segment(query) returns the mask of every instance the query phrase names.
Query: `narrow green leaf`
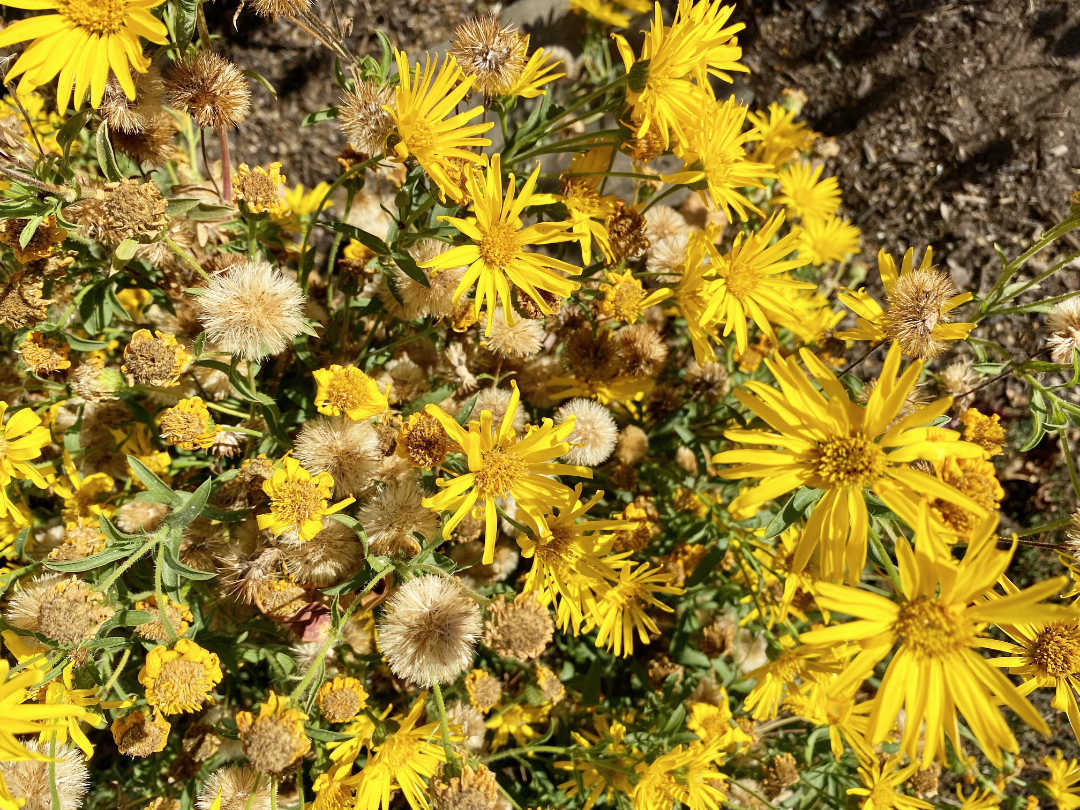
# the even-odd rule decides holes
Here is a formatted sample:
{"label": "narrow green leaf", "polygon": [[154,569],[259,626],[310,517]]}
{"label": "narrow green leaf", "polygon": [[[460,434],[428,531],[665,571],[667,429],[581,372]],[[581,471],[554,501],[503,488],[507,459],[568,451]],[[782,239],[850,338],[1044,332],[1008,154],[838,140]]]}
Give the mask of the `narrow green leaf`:
{"label": "narrow green leaf", "polygon": [[127,461],[135,476],[143,485],[148,493],[155,498],[157,502],[173,507],[177,507],[183,502],[183,498],[162,481],[157,475],[135,456],[127,455]]}

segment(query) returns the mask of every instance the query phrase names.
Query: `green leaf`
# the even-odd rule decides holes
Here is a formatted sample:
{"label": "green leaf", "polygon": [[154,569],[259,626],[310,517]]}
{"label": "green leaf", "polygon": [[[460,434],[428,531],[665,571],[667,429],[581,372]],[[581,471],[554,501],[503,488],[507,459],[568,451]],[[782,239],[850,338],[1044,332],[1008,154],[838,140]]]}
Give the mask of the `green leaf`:
{"label": "green leaf", "polygon": [[175,8],[176,12],[176,44],[181,54],[193,40],[195,34],[199,0],[176,0]]}
{"label": "green leaf", "polygon": [[189,495],[173,512],[166,517],[164,523],[173,528],[182,528],[193,522],[202,512],[208,501],[212,486],[212,478],[207,478],[197,490]]}
{"label": "green leaf", "polygon": [[66,121],[57,133],[56,137],[57,143],[61,146],[65,160],[69,157],[70,150],[71,146],[78,137],[85,126],[91,111],[89,107],[74,115]]}
{"label": "green leaf", "polygon": [[151,470],[135,456],[128,455],[126,458],[135,476],[143,485],[148,493],[154,497],[156,502],[173,507],[177,507],[182,503],[183,499],[167,485]]}
{"label": "green leaf", "polygon": [[119,560],[128,558],[134,553],[138,553],[138,548],[126,544],[110,547],[97,554],[82,559],[62,562],[45,561],[45,566],[51,570],[73,573],[85,572],[97,569]]}
{"label": "green leaf", "polygon": [[305,730],[308,736],[314,740],[324,742],[337,742],[352,739],[352,735],[337,732],[312,726],[307,726]]}
{"label": "green leaf", "polygon": [[175,198],[168,201],[166,207],[166,214],[170,217],[178,217],[183,215],[192,209],[197,207],[201,201],[195,198]]}
{"label": "green leaf", "polygon": [[442,401],[453,394],[456,389],[450,386],[443,386],[427,393],[411,401],[403,408],[402,413],[407,416],[421,410],[428,404],[435,404]]}
{"label": "green leaf", "polygon": [[19,248],[26,248],[32,239],[43,219],[42,215],[36,215],[31,217],[21,231],[18,240]]}
{"label": "green leaf", "polygon": [[393,251],[392,257],[397,266],[408,276],[422,286],[426,288],[430,288],[430,283],[426,274],[408,254],[396,251]]}
{"label": "green leaf", "polygon": [[339,112],[337,107],[329,107],[311,113],[304,117],[301,122],[300,127],[307,127],[321,122],[338,118]]}
{"label": "green leaf", "polygon": [[768,539],[779,535],[790,526],[802,520],[809,505],[816,502],[823,492],[815,489],[801,488],[791,496],[780,511],[772,519],[766,527],[764,538]]}
{"label": "green leaf", "polygon": [[94,137],[97,159],[100,167],[107,180],[116,181],[124,179],[117,164],[115,154],[108,135],[107,123],[103,122],[96,131]]}
{"label": "green leaf", "polygon": [[161,559],[165,567],[177,574],[181,578],[198,581],[203,581],[212,579],[216,576],[216,572],[207,572],[192,568],[180,562],[171,548],[167,544],[163,544],[161,551]]}
{"label": "green leaf", "polygon": [[268,79],[260,73],[256,71],[248,69],[245,69],[241,72],[246,76],[262,86],[276,99],[278,95],[277,91]]}
{"label": "green leaf", "polygon": [[138,243],[131,239],[124,239],[116,248],[114,252],[117,259],[124,262],[128,261],[134,256],[138,246]]}
{"label": "green leaf", "polygon": [[107,348],[108,344],[102,341],[89,340],[64,331],[63,336],[72,349],[85,352],[99,350]]}
{"label": "green leaf", "polygon": [[320,220],[317,224],[335,232],[340,233],[363,244],[378,255],[387,256],[391,254],[391,249],[383,240],[368,232],[355,226],[345,223]]}

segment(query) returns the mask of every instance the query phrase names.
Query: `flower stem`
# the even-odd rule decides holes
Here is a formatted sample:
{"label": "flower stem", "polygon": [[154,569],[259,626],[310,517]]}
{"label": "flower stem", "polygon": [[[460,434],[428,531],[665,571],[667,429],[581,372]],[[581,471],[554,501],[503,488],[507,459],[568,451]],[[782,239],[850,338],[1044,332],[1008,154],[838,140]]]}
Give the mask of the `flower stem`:
{"label": "flower stem", "polygon": [[222,125],[217,128],[217,133],[220,141],[222,172],[222,196],[225,203],[231,205],[233,201],[233,193],[231,171],[231,158],[228,139],[228,134],[226,126]]}
{"label": "flower stem", "polygon": [[436,682],[433,686],[433,692],[438,713],[443,746],[449,768],[456,771],[457,765],[457,760],[451,744],[446,710],[440,685]]}

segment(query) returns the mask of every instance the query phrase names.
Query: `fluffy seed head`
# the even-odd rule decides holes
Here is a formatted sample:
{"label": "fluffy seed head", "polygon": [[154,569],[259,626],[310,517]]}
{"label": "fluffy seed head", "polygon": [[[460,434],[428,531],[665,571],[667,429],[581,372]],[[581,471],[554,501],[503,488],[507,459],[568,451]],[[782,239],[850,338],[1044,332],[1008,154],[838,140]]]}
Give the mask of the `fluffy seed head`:
{"label": "fluffy seed head", "polygon": [[448,721],[463,737],[462,744],[468,751],[477,752],[483,750],[486,730],[486,722],[483,714],[470,704],[461,701],[450,704],[447,708]]}
{"label": "fluffy seed head", "polygon": [[11,624],[21,629],[38,633],[62,645],[74,644],[93,637],[102,623],[112,614],[103,595],[75,576],[46,575],[36,578],[15,592],[8,606],[6,617]]}
{"label": "fluffy seed head", "polygon": [[527,42],[513,25],[501,26],[494,15],[474,18],[458,27],[451,42],[450,51],[466,75],[476,77],[473,86],[476,91],[489,95],[501,95],[509,92],[521,74],[525,64]]}
{"label": "fluffy seed head", "polygon": [[944,307],[958,291],[948,275],[932,267],[900,275],[888,297],[888,306],[883,317],[883,329],[888,339],[898,342],[905,355],[922,359],[932,358],[940,352],[942,346],[932,335],[934,328],[945,321]]}
{"label": "fluffy seed head", "polygon": [[495,314],[490,335],[484,340],[484,346],[491,351],[505,358],[514,359],[529,357],[540,351],[546,335],[541,320],[517,317],[512,325],[507,323],[503,310],[500,308]]}
{"label": "fluffy seed head", "polygon": [[154,69],[137,75],[135,79],[135,99],[129,99],[115,78],[111,76],[106,84],[102,102],[98,109],[98,113],[109,128],[110,136],[120,133],[137,133],[146,130],[154,117],[160,112],[164,89],[164,84],[160,75]]}
{"label": "fluffy seed head", "polygon": [[199,319],[206,330],[207,339],[223,351],[250,361],[257,361],[284,351],[304,328],[303,309],[305,298],[297,282],[272,265],[261,260],[234,265],[211,279],[198,297],[200,312]]}
{"label": "fluffy seed head", "polygon": [[420,551],[420,545],[413,535],[417,533],[426,538],[433,538],[439,531],[439,519],[436,513],[422,506],[423,494],[415,480],[407,477],[400,480],[388,482],[358,511],[357,518],[363,527],[369,542],[369,549],[372,554],[389,556],[397,554],[414,555]]}
{"label": "fluffy seed head", "polygon": [[614,450],[618,436],[618,428],[609,410],[592,399],[576,398],[566,403],[557,410],[555,416],[556,424],[562,424],[570,418],[574,418],[574,428],[568,439],[572,448],[563,456],[569,463],[577,465],[596,466],[607,460]]}
{"label": "fluffy seed head", "polygon": [[379,154],[384,151],[387,138],[394,128],[394,119],[386,108],[393,103],[393,89],[388,86],[373,82],[357,80],[353,90],[344,92],[339,105],[338,122],[350,145],[358,151],[369,156]]}
{"label": "fluffy seed head", "polygon": [[648,452],[649,442],[647,434],[639,427],[635,425],[627,425],[621,432],[618,437],[616,454],[619,461],[626,465],[634,465],[643,459]]}
{"label": "fluffy seed head", "polygon": [[0,781],[16,800],[23,799],[22,810],[79,810],[89,785],[89,773],[81,753],[66,743],[57,747],[53,755],[55,762],[53,768],[60,808],[53,808],[49,755],[51,746],[29,739],[23,744],[25,748],[36,754],[42,755],[43,759],[15,761],[0,761]]}
{"label": "fluffy seed head", "polygon": [[389,599],[379,624],[378,644],[393,673],[414,686],[429,688],[434,685],[450,683],[468,668],[473,658],[475,643],[483,630],[479,607],[454,578],[428,574],[408,581]]}
{"label": "fluffy seed head", "polygon": [[542,654],[552,639],[554,627],[548,608],[540,602],[533,593],[524,593],[517,596],[511,603],[501,596],[492,602],[488,610],[488,617],[485,627],[484,643],[499,655],[524,661],[533,659]]}
{"label": "fluffy seed head", "polygon": [[150,116],[143,127],[132,132],[116,131],[110,134],[111,143],[115,149],[129,156],[140,166],[145,163],[156,167],[164,164],[174,157],[177,151],[173,139],[176,132],[175,120],[168,113],[158,113]]}
{"label": "fluffy seed head", "polygon": [[[478,393],[469,420],[478,420],[482,411],[487,410],[491,412],[493,425],[499,425],[504,417],[512,395],[510,390],[491,387],[483,389]],[[523,409],[519,407],[514,416],[512,424],[515,432],[520,433],[524,430],[526,422],[526,415]]]}
{"label": "fluffy seed head", "polygon": [[251,109],[251,95],[247,80],[239,69],[233,63],[210,51],[200,50],[175,64],[167,77],[166,92],[169,105],[188,113],[198,126],[216,129],[235,127],[245,120]]}
{"label": "fluffy seed head", "polygon": [[1048,341],[1053,361],[1062,364],[1072,364],[1074,350],[1080,346],[1080,297],[1074,297],[1055,305],[1048,314],[1047,325],[1050,334]]}
{"label": "fluffy seed head", "polygon": [[651,377],[657,374],[667,357],[668,349],[658,332],[647,324],[637,324],[620,328],[615,335],[615,346],[621,368],[626,374],[637,377]]}
{"label": "fluffy seed head", "polygon": [[321,588],[338,582],[361,568],[364,558],[364,550],[354,530],[336,520],[324,518],[323,529],[310,540],[303,543],[290,543],[283,547],[283,560],[286,570],[298,584]]}
{"label": "fluffy seed head", "polygon": [[294,440],[293,454],[303,467],[313,474],[327,472],[333,477],[336,497],[354,496],[368,489],[371,485],[372,477],[382,457],[378,434],[368,422],[354,422],[344,417],[319,417],[305,423]]}
{"label": "fluffy seed head", "polygon": [[210,774],[200,787],[197,795],[196,804],[199,810],[209,810],[220,796],[220,810],[270,810],[270,779],[260,774],[250,767],[228,766],[217,770]]}

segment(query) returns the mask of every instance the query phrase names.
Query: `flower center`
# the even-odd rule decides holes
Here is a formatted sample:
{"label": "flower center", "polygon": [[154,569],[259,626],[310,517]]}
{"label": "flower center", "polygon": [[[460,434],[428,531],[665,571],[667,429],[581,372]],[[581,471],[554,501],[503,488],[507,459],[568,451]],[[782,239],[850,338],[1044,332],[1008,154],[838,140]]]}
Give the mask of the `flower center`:
{"label": "flower center", "polygon": [[874,810],[884,810],[895,807],[898,794],[893,786],[886,784],[877,784],[870,790],[869,799],[870,807]]}
{"label": "flower center", "polygon": [[967,645],[970,634],[959,611],[954,607],[942,604],[931,597],[924,596],[901,604],[893,628],[900,638],[902,644],[923,658],[940,658]]}
{"label": "flower center", "polygon": [[506,494],[512,485],[526,473],[526,462],[514,453],[500,448],[495,448],[481,453],[481,467],[476,473],[477,488],[481,497],[486,498],[500,497]]}
{"label": "flower center", "polygon": [[326,398],[329,404],[343,412],[351,410],[363,404],[363,396],[358,387],[342,376],[332,378],[328,387]]}
{"label": "flower center", "polygon": [[199,708],[212,687],[203,664],[197,661],[175,659],[165,664],[153,685],[156,705],[164,707],[168,713]]}
{"label": "flower center", "polygon": [[57,9],[61,15],[70,20],[75,26],[99,35],[115,34],[122,30],[125,20],[124,15],[126,0],[58,0]]}
{"label": "flower center", "polygon": [[880,476],[885,465],[884,453],[875,443],[860,436],[851,436],[828,440],[818,445],[813,462],[816,475],[828,486],[840,486],[848,484],[864,485]]}
{"label": "flower center", "polygon": [[319,514],[324,505],[324,500],[316,480],[295,480],[286,482],[276,491],[271,503],[271,508],[274,514],[290,524],[298,524]]}
{"label": "flower center", "polygon": [[1080,669],[1080,625],[1052,624],[1040,631],[1035,640],[1030,653],[1030,658],[1035,665],[1049,676],[1061,678],[1077,673]]}
{"label": "flower center", "polygon": [[736,263],[730,263],[722,270],[721,275],[725,283],[726,290],[737,299],[742,300],[751,296],[756,290],[760,289],[761,275],[754,266],[740,266]]}
{"label": "flower center", "polygon": [[500,222],[493,225],[486,233],[479,247],[480,256],[487,264],[501,269],[506,267],[516,255],[518,249],[517,240],[517,229],[508,223]]}

